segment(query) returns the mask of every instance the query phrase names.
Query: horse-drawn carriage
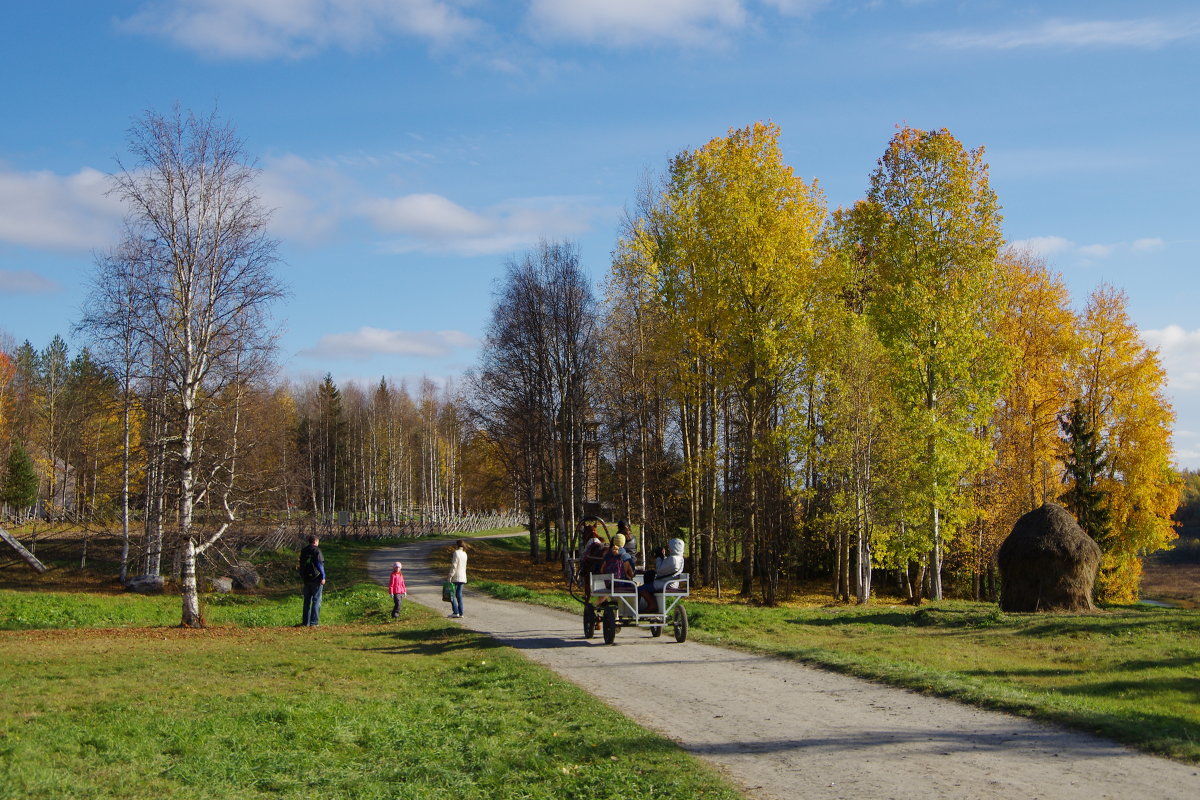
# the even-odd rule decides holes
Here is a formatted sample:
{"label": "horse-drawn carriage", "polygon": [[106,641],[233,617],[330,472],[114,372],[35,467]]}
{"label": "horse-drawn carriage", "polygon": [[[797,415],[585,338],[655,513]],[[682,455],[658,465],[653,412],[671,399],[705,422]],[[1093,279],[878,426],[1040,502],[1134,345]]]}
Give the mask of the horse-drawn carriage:
{"label": "horse-drawn carriage", "polygon": [[653,637],[659,637],[664,626],[671,626],[676,642],[685,642],[688,630],[688,617],[682,599],[690,595],[690,576],[686,573],[680,573],[659,591],[651,594],[655,605],[651,607],[639,593],[639,586],[635,580],[621,578],[608,574],[590,574],[592,602],[585,602],[583,620],[585,638],[591,639],[599,622],[605,644],[613,644],[617,630],[626,627],[647,627]]}
{"label": "horse-drawn carriage", "polygon": [[[588,542],[582,546],[578,558],[567,559],[566,574],[571,594],[583,604],[584,638],[591,639],[599,625],[605,644],[614,644],[616,632],[623,627],[647,627],[653,637],[660,636],[664,627],[670,626],[677,642],[685,642],[688,629],[687,611],[681,600],[690,595],[690,576],[683,571],[683,541],[673,538],[654,564],[643,567],[640,583],[632,568],[607,571],[598,568],[598,561],[587,554]],[[618,545],[611,551],[617,554]]]}

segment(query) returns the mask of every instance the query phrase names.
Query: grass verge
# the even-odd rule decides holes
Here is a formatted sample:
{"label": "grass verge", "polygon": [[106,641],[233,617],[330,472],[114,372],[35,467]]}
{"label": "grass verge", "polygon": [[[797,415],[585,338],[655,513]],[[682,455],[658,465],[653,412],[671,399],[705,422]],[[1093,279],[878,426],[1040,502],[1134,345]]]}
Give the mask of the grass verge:
{"label": "grass verge", "polygon": [[[293,628],[301,609],[296,587],[283,582],[260,592],[205,596],[206,630],[179,629],[179,596],[144,596],[113,592],[0,590],[0,708],[0,798],[352,798],[607,799],[692,797],[732,800],[741,796],[713,770],[515,652],[415,604],[407,604],[400,622],[390,622],[390,597],[364,577],[367,553],[389,542],[330,541],[322,544],[331,578],[318,629]],[[294,574],[294,552],[263,555],[263,566],[281,576]]]}
{"label": "grass verge", "polygon": [[[931,603],[919,608],[878,603],[864,607],[810,603],[768,608],[693,596],[686,605],[693,639],[788,658],[922,692],[1058,722],[1189,763],[1200,763],[1200,611],[1139,606],[1113,607],[1089,614],[1002,614],[994,604],[957,601]],[[574,610],[580,607],[565,594],[557,565],[531,566],[515,556],[512,546],[481,542],[472,556],[473,587],[509,599]]]}
{"label": "grass verge", "polygon": [[400,623],[384,626],[324,626],[319,629],[174,628],[0,632],[0,798],[386,798],[621,798],[735,798],[740,796],[716,775],[664,739],[646,731],[511,650],[411,605]]}

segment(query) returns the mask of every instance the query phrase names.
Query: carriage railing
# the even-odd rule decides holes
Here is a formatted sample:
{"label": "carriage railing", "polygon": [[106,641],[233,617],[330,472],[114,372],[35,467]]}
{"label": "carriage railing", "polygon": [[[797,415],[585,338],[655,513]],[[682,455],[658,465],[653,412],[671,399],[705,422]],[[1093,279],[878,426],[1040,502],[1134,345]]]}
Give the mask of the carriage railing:
{"label": "carriage railing", "polygon": [[611,599],[617,604],[619,617],[631,619],[638,624],[661,625],[683,598],[690,594],[690,574],[683,573],[669,580],[662,590],[654,593],[657,607],[653,612],[640,611],[638,607],[638,590],[640,586],[635,580],[620,578],[608,573],[593,573],[589,579],[592,598]]}

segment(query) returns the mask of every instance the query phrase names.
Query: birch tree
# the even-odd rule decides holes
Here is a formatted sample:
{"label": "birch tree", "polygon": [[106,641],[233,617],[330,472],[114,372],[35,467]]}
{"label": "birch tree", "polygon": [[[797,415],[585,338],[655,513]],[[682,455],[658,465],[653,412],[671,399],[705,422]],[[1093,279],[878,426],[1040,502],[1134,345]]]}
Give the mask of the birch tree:
{"label": "birch tree", "polygon": [[256,169],[232,126],[217,119],[215,113],[202,118],[176,109],[168,115],[147,111],[129,130],[130,163],[118,160],[119,171],[112,178],[112,192],[127,205],[126,238],[133,252],[132,301],[142,312],[135,325],[155,357],[148,359],[148,372],[161,378],[168,390],[175,418],[169,442],[178,484],[178,515],[183,626],[202,626],[197,592],[196,558],[218,540],[234,519],[233,507],[225,503],[225,522],[201,539],[194,518],[196,501],[205,488],[196,482],[197,443],[200,426],[224,387],[238,381],[269,357],[274,340],[268,324],[268,307],[284,293],[273,272],[277,244],[266,231],[269,216],[255,190]]}
{"label": "birch tree", "polygon": [[134,253],[139,241],[127,241],[124,248],[117,248],[96,257],[93,285],[79,327],[89,333],[97,346],[100,357],[117,376],[120,384],[122,430],[120,511],[122,544],[119,572],[120,582],[127,582],[130,545],[130,497],[134,426],[136,418],[136,403],[134,387],[138,366],[142,361],[147,343],[141,336],[138,321],[141,310],[134,305],[138,295],[135,279],[135,266],[139,260]]}
{"label": "birch tree", "polygon": [[921,468],[926,504],[930,596],[942,598],[941,565],[946,532],[942,527],[943,511],[961,500],[963,481],[977,472],[986,461],[986,449],[973,434],[994,405],[1007,370],[1007,348],[992,334],[999,292],[997,261],[1001,241],[999,205],[989,183],[982,148],[969,151],[946,130],[928,131],[905,128],[894,136],[873,174],[867,200],[877,208],[879,222],[869,249],[875,259],[878,288],[871,298],[870,314],[897,367],[896,391],[923,443]]}

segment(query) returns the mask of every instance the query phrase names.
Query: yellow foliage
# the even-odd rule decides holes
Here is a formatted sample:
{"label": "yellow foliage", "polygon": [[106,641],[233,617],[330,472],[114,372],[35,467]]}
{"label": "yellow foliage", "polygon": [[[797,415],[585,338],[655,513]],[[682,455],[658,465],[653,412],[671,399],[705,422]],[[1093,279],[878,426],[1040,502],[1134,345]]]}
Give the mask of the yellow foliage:
{"label": "yellow foliage", "polygon": [[1106,555],[1101,568],[1099,598],[1112,601],[1131,600],[1136,598],[1141,555],[1166,548],[1177,537],[1170,520],[1179,503],[1181,483],[1171,465],[1171,432],[1175,415],[1165,395],[1166,375],[1156,351],[1147,348],[1127,313],[1124,293],[1104,284],[1092,294],[1082,317],[1083,346],[1075,369],[1082,398],[1103,443],[1108,462],[1106,473],[1098,484],[1107,493],[1112,523],[1110,539],[1100,544]]}
{"label": "yellow foliage", "polygon": [[1081,347],[1077,316],[1070,310],[1067,290],[1060,276],[1051,274],[1040,260],[1022,252],[1004,251],[999,262],[1006,288],[996,331],[1014,355],[1011,374],[985,432],[993,444],[995,459],[978,484],[977,503],[984,526],[978,541],[977,564],[989,563],[1018,518],[1023,514],[1058,496],[1063,472],[1059,431],[1059,415],[1075,396],[1074,377],[1071,368]]}

